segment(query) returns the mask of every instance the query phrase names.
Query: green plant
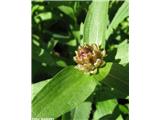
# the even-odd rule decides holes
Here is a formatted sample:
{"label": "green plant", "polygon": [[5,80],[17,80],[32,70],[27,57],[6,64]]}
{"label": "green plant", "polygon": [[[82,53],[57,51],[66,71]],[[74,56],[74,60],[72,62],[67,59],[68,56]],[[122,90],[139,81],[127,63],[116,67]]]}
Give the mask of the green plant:
{"label": "green plant", "polygon": [[[54,1],[46,1],[32,2],[32,118],[53,118],[59,120],[113,120],[117,119],[118,120],[128,119],[128,103],[129,97],[128,89],[129,79],[128,44],[129,41],[128,36],[128,1],[88,1],[84,2],[76,1],[60,1],[62,2]],[[78,46],[88,46],[85,48],[81,47],[87,56],[91,57],[82,61],[90,65],[90,67],[86,66],[81,70],[75,68],[76,64],[72,58],[77,54],[73,53],[77,50]],[[104,53],[99,51],[101,49],[106,51],[106,57]],[[77,61],[78,57],[74,59],[79,65],[81,61]],[[96,57],[92,55],[92,51],[96,52]],[[93,63],[87,61],[92,58]],[[93,74],[85,74],[86,71],[91,73]],[[93,64],[98,60],[99,63]]]}

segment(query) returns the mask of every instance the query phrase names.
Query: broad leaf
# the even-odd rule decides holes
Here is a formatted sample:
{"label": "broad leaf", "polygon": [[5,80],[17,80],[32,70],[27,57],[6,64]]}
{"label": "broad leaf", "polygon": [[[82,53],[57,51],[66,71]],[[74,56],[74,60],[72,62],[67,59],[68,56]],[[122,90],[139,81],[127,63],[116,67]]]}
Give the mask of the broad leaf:
{"label": "broad leaf", "polygon": [[108,40],[109,36],[112,34],[113,30],[117,28],[120,23],[128,16],[128,10],[129,6],[128,5],[128,0],[126,0],[118,10],[114,17],[107,30],[106,31],[105,35],[105,39]]}
{"label": "broad leaf", "polygon": [[33,100],[32,105],[32,110],[33,112],[32,117],[51,117],[56,118],[64,113],[69,111],[82,102],[92,93],[96,85],[96,83],[93,77],[88,75],[86,75],[81,72],[77,70],[72,67],[67,67],[59,73],[42,89]]}
{"label": "broad leaf", "polygon": [[84,25],[84,33],[83,31],[84,35],[83,44],[85,43],[89,44],[96,43],[97,45],[101,45],[103,49],[105,46],[105,33],[108,21],[108,5],[109,1],[99,1],[99,2],[95,0],[96,1],[93,1],[89,8],[89,10],[86,17]]}
{"label": "broad leaf", "polygon": [[[37,91],[39,91],[36,95],[34,94],[35,97],[33,98],[32,105],[32,110],[33,112],[32,117],[52,117],[56,118],[65,113],[69,111],[74,108],[85,100],[89,97],[89,95],[93,92],[96,85],[98,81],[105,78],[105,76],[109,73],[108,71],[110,70],[112,63],[108,63],[102,68],[100,68],[100,71],[102,71],[106,74],[103,74],[103,75],[99,73],[96,75],[91,75],[85,74],[82,72],[74,68],[73,66],[67,67],[60,72],[54,77],[46,84],[40,83],[44,85],[40,85],[40,86]],[[39,90],[40,87],[41,90]],[[37,85],[38,87],[38,82]]]}
{"label": "broad leaf", "polygon": [[[104,67],[100,68],[99,67],[98,74],[92,75],[93,77],[96,81],[97,82],[101,81],[106,77],[110,70],[112,66],[112,64],[112,63],[110,62],[106,63],[106,65]],[[42,81],[43,82],[39,82],[32,85],[32,98],[33,98],[37,95],[35,94],[39,94],[38,93],[48,82],[52,80],[52,78],[50,78],[50,79]]]}
{"label": "broad leaf", "polygon": [[33,84],[32,87],[32,100],[40,90],[52,79],[49,79],[47,80]]}

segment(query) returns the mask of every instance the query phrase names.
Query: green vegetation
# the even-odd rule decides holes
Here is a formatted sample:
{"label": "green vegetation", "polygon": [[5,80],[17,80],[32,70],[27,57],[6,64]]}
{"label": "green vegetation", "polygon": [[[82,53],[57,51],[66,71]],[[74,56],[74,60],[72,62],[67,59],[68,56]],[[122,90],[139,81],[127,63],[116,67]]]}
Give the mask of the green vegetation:
{"label": "green vegetation", "polygon": [[[129,41],[128,6],[128,1],[103,1],[99,2],[95,0],[91,1],[32,1],[32,118],[54,118],[54,120],[129,120],[129,71],[128,48]],[[76,64],[73,58],[78,47],[78,46],[86,44],[92,45],[93,43],[99,45],[101,49],[106,50],[106,56],[103,60],[106,62],[104,66],[99,68],[96,74],[87,74],[75,68]]]}

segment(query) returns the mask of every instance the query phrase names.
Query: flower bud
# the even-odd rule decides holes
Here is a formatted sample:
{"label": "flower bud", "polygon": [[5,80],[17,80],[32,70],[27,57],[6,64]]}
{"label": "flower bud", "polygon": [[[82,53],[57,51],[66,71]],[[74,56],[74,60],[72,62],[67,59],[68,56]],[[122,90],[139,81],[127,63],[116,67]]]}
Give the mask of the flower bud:
{"label": "flower bud", "polygon": [[95,44],[89,45],[87,44],[83,46],[79,46],[77,51],[75,51],[76,55],[75,57],[74,55],[74,60],[77,64],[76,68],[85,72],[86,73],[93,74],[97,73],[97,70],[98,68],[103,66],[105,62],[104,62],[103,58],[105,57],[106,54],[104,49],[102,52],[99,47],[100,46],[98,46]]}

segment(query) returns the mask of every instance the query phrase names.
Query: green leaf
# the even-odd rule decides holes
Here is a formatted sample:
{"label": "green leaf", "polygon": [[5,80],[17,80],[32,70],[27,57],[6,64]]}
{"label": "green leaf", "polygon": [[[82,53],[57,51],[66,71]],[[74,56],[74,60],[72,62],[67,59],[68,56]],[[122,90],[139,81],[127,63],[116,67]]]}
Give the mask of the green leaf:
{"label": "green leaf", "polygon": [[65,113],[69,111],[81,103],[93,92],[96,85],[96,83],[93,77],[94,76],[91,76],[84,74],[80,71],[71,66],[64,69],[60,72],[54,77],[52,79],[34,98],[32,102],[32,110],[33,112],[32,117],[42,117],[40,118],[47,117],[47,118],[50,117],[56,118]]}
{"label": "green leaf", "polygon": [[120,60],[119,64],[126,65],[128,62],[128,44],[126,39],[125,41],[124,41],[120,44],[117,46],[117,53],[115,57],[115,59],[120,59]]}
{"label": "green leaf", "polygon": [[110,99],[112,100],[101,101],[103,102],[98,102],[96,105],[96,110],[93,117],[93,120],[97,120],[106,115],[108,115],[112,114],[112,113],[114,110],[117,104],[117,101],[114,99]]}
{"label": "green leaf", "polygon": [[122,114],[121,116],[120,114],[116,120],[123,120]]}
{"label": "green leaf", "polygon": [[73,116],[73,120],[88,120],[89,118],[89,117],[91,110],[91,102],[85,102],[81,104],[77,107],[75,109]]}
{"label": "green leaf", "polygon": [[62,115],[62,120],[72,120],[72,112],[68,112]]}
{"label": "green leaf", "polygon": [[97,45],[101,45],[102,48],[106,47],[105,46],[105,33],[108,21],[108,2],[110,1],[93,1],[89,8],[89,10],[86,17],[84,25],[84,33],[83,31],[84,35],[83,44],[87,43],[88,44],[96,43]]}
{"label": "green leaf", "polygon": [[49,20],[53,18],[53,14],[50,12],[42,12],[44,13],[39,13],[38,15],[34,17],[36,23],[39,23],[41,21],[45,21]]}
{"label": "green leaf", "polygon": [[119,105],[119,107],[120,111],[124,113],[124,114],[128,114],[129,112],[129,110],[127,106],[125,105]]}
{"label": "green leaf", "polygon": [[113,111],[112,114],[110,114],[106,115],[99,119],[100,120],[117,120],[117,119],[120,114],[120,112],[118,106],[116,106]]}
{"label": "green leaf", "polygon": [[62,12],[70,17],[75,21],[76,21],[76,17],[75,17],[73,8],[68,6],[60,5],[62,6],[58,6],[58,9],[62,11]]}
{"label": "green leaf", "polygon": [[98,74],[95,74],[93,75],[94,77],[97,81],[101,81],[104,80],[104,79],[109,73],[112,66],[112,63],[111,62],[107,62],[106,65],[101,68],[98,69]]}
{"label": "green leaf", "polygon": [[111,68],[109,73],[105,79],[100,83],[102,83],[99,87],[98,85],[98,90],[96,92],[96,100],[99,101],[110,99],[117,98],[126,98],[129,94],[129,69],[127,64],[125,67],[116,63],[114,63]]}
{"label": "green leaf", "polygon": [[113,30],[117,28],[120,23],[128,16],[129,7],[128,4],[128,0],[126,0],[118,10],[113,19],[111,23],[106,31],[105,35],[105,39],[108,40],[109,36],[112,34]]}
{"label": "green leaf", "polygon": [[32,100],[40,90],[52,79],[49,79],[47,80],[33,84],[32,87]]}
{"label": "green leaf", "polygon": [[[36,94],[36,96],[34,92],[34,95],[36,97],[33,98],[32,105],[33,117],[52,117],[56,118],[65,113],[71,110],[88,98],[90,94],[94,91],[95,87],[96,86],[98,81],[100,81],[105,78],[106,75],[108,74],[111,67],[112,63],[107,63],[102,69],[101,67],[99,71],[103,73],[104,71],[104,74],[97,73],[99,74],[95,75],[91,75],[85,74],[82,72],[76,69],[72,66],[64,68],[64,69],[55,76],[46,84],[41,83],[40,87],[38,86],[38,90],[36,91],[40,91]],[[35,86],[39,84],[37,83],[34,87],[36,88]]]}
{"label": "green leaf", "polygon": [[40,11],[44,10],[44,6],[40,5],[33,5],[32,8],[32,14],[36,11]]}

